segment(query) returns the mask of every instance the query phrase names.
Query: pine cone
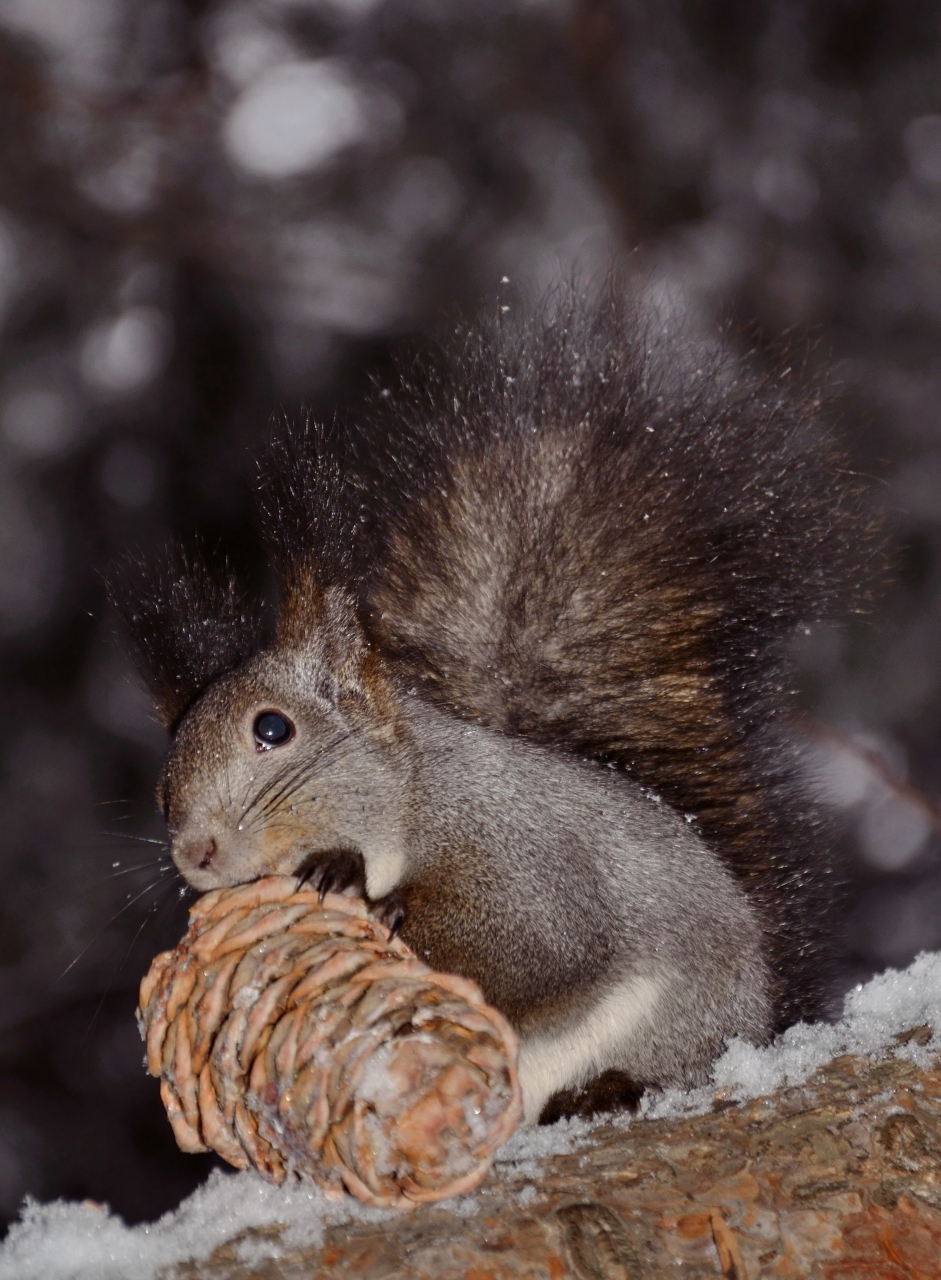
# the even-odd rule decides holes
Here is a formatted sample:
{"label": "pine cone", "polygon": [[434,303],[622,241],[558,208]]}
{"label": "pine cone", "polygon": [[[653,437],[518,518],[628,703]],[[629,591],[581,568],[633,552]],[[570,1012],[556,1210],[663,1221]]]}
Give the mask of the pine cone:
{"label": "pine cone", "polygon": [[521,1113],[514,1032],[502,1016],[485,1004],[478,988],[466,978],[434,973],[370,914],[362,900],[328,894],[321,905],[315,891],[295,892],[296,878],[276,876],[205,895],[192,907],[188,932],[175,949],[157,956],[141,985],[138,1016],[150,1073],[161,1078],[161,1094],[179,1146],[186,1152],[213,1149],[238,1169],[253,1166],[275,1183],[295,1172],[340,1195],[342,1185],[369,1205],[406,1208],[470,1191],[486,1177],[495,1148],[513,1132]]}

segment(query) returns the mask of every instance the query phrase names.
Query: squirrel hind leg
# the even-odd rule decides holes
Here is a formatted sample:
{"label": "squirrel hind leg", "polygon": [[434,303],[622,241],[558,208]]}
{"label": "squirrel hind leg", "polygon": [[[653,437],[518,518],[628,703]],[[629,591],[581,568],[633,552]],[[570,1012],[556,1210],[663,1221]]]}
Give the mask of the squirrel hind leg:
{"label": "squirrel hind leg", "polygon": [[636,1114],[646,1086],[637,1082],[625,1072],[615,1069],[607,1069],[581,1089],[572,1088],[558,1091],[550,1097],[544,1105],[537,1122],[541,1125],[550,1125],[562,1118],[578,1117],[584,1119],[589,1119],[599,1114],[626,1111]]}

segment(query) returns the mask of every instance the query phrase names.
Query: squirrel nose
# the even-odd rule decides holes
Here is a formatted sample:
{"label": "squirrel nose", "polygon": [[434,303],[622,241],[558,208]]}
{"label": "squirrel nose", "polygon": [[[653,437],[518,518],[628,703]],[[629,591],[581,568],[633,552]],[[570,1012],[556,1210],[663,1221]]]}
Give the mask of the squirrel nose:
{"label": "squirrel nose", "polygon": [[195,869],[208,871],[217,852],[217,844],[214,838],[193,841],[183,846],[179,851],[179,858]]}

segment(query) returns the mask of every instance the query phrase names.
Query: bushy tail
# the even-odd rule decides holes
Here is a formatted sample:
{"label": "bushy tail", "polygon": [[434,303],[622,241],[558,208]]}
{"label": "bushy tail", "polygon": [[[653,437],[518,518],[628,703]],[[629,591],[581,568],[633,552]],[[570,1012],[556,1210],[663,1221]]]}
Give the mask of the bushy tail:
{"label": "bushy tail", "polygon": [[822,426],[817,399],[789,391],[786,382],[743,370],[717,350],[669,333],[631,310],[611,292],[601,307],[559,304],[526,324],[461,334],[448,359],[407,369],[389,396],[385,450],[376,469],[388,514],[389,537],[369,594],[372,636],[425,697],[481,723],[620,767],[690,817],[764,907],[780,981],[779,1024],[819,1012],[823,985],[820,916],[830,907],[829,864],[821,845],[819,817],[798,784],[796,755],[781,721],[788,704],[785,646],[797,626],[852,605],[868,538],[860,486]]}

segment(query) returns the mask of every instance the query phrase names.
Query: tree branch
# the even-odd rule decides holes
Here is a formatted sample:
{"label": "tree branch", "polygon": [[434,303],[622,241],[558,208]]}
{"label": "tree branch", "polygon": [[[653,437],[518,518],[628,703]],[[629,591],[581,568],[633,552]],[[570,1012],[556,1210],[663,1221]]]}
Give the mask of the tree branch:
{"label": "tree branch", "polygon": [[[937,1280],[941,1275],[941,1057],[924,1067],[891,1053],[877,1060],[846,1056],[836,1059],[805,1084],[743,1104],[718,1095],[711,1113],[688,1118],[601,1124],[578,1149],[528,1167],[498,1169],[469,1204],[432,1206],[379,1224],[353,1223],[328,1229],[322,1248],[288,1251],[278,1260],[248,1265],[239,1261],[238,1238],[216,1251],[208,1261],[175,1268],[166,1280],[397,1280],[523,1280],[662,1280],[682,1274],[685,1280],[765,1280]],[[904,1044],[927,1044],[932,1029],[918,1026],[897,1038]]]}

